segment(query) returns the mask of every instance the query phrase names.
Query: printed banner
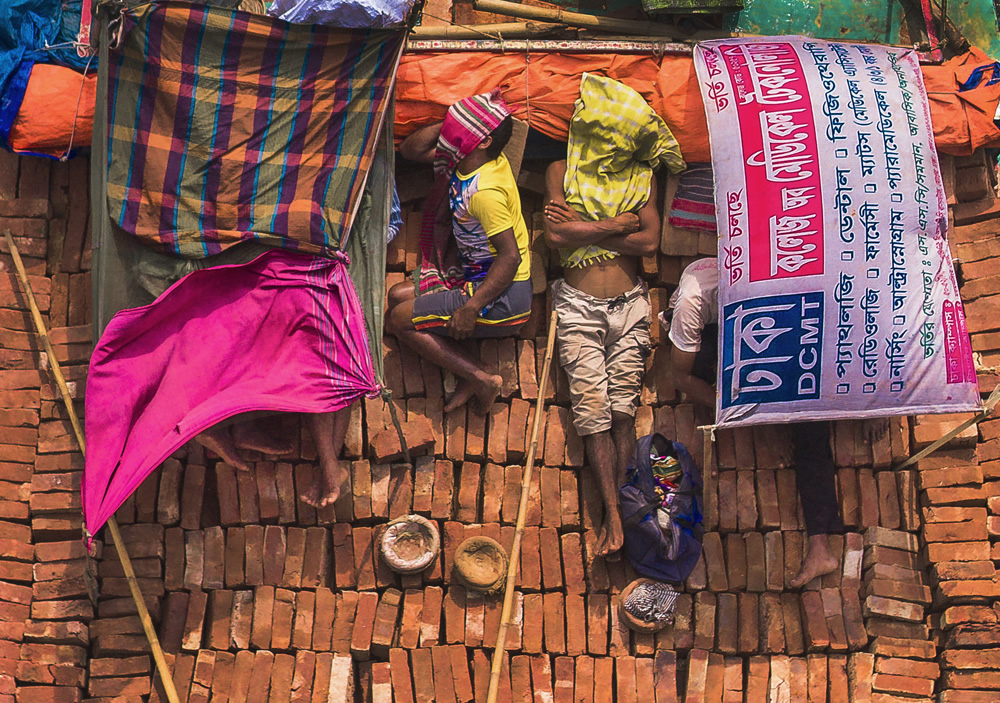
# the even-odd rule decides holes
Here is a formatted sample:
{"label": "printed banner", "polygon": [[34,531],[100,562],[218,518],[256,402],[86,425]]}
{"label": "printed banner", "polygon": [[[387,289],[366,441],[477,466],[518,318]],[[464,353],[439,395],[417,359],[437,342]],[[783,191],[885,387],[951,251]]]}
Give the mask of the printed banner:
{"label": "printed banner", "polygon": [[718,424],[727,425],[977,410],[981,405],[964,314],[946,238],[947,208],[918,59],[913,51],[880,46],[830,43],[800,36],[706,41],[696,47],[695,62],[709,124],[720,240]]}

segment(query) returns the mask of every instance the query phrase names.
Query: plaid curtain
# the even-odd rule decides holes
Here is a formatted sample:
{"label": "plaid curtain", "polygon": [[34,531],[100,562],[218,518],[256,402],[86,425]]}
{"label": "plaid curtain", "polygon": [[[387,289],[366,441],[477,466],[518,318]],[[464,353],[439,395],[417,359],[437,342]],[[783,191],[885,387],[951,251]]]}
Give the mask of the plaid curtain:
{"label": "plaid curtain", "polygon": [[122,48],[109,62],[107,202],[111,221],[159,251],[190,258],[209,257],[240,241],[254,239],[268,245],[317,254],[341,250],[352,225],[388,105],[405,33],[401,31],[354,30],[293,24],[246,12],[166,1],[134,9]]}

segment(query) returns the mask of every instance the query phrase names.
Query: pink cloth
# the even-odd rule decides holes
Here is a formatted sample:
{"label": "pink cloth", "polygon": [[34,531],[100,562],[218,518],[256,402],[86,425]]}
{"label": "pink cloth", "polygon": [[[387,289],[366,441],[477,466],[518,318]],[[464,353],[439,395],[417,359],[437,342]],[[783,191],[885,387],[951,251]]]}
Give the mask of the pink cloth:
{"label": "pink cloth", "polygon": [[113,317],[92,356],[86,394],[87,456],[82,488],[86,527],[92,536],[162,460],[203,430],[235,414],[261,410],[311,413],[330,412],[344,408],[362,395],[374,396],[378,391],[371,362],[363,315],[343,258],[325,259],[275,249],[247,264],[198,270],[181,279],[150,306],[122,311]]}

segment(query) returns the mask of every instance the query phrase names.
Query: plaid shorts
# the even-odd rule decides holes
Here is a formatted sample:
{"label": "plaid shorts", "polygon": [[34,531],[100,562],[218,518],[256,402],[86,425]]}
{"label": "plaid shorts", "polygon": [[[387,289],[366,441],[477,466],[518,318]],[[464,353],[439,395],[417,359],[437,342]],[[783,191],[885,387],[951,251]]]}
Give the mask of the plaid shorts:
{"label": "plaid shorts", "polygon": [[[502,337],[515,335],[531,314],[532,284],[530,280],[515,282],[479,314],[472,338]],[[418,295],[414,301],[412,319],[415,329],[450,336],[447,326],[454,311],[468,302],[480,284],[470,282],[459,288]]]}

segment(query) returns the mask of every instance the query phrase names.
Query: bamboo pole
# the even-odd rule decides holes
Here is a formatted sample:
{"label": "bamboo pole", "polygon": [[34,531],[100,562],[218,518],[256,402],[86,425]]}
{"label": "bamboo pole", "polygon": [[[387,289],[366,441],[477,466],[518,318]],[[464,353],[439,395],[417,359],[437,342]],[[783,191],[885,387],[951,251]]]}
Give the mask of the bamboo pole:
{"label": "bamboo pole", "polygon": [[[5,230],[4,235],[29,307],[36,331],[48,356],[50,368],[58,386],[70,419],[71,424],[81,452],[86,454],[86,445],[83,431],[73,405],[68,386],[52,346],[43,320],[32,291],[23,262],[9,230]],[[108,525],[146,636],[150,646],[169,703],[179,703],[178,695],[150,616],[137,581],[133,567],[114,516],[108,519]]]}
{"label": "bamboo pole", "polygon": [[617,19],[561,10],[530,6],[504,0],[474,0],[473,6],[476,10],[515,17],[521,19],[558,23],[607,32],[621,32],[632,35],[651,36],[668,36],[678,31],[673,27],[650,22]]}
{"label": "bamboo pole", "polygon": [[418,40],[441,39],[470,39],[527,38],[544,35],[555,31],[567,29],[565,25],[555,23],[533,22],[511,22],[507,23],[462,25],[421,25],[414,28],[410,35],[412,39]]}
{"label": "bamboo pole", "polygon": [[498,692],[500,672],[504,655],[506,638],[513,601],[514,585],[519,561],[521,541],[526,515],[531,479],[544,407],[546,390],[554,347],[557,318],[557,314],[553,309],[550,319],[542,375],[537,398],[532,433],[532,440],[522,477],[521,490],[515,531],[508,566],[499,628],[494,649],[487,698],[487,703],[496,703]]}

